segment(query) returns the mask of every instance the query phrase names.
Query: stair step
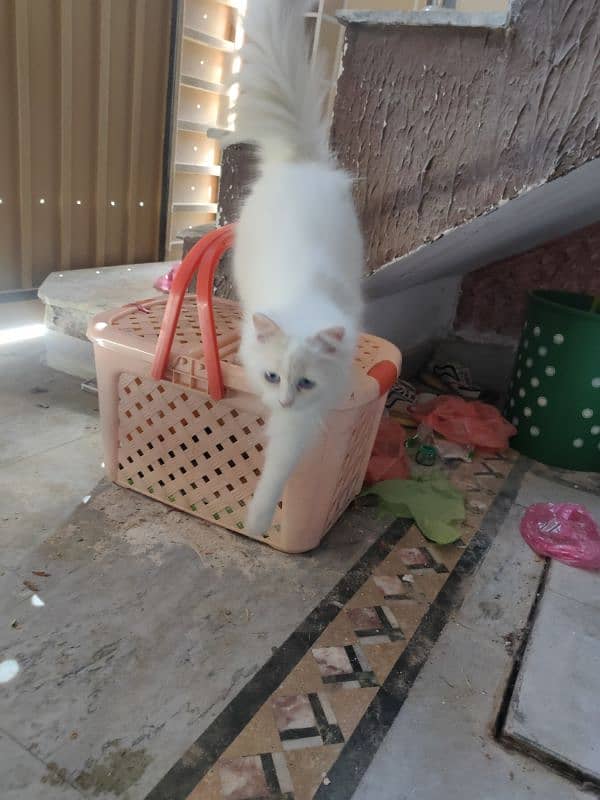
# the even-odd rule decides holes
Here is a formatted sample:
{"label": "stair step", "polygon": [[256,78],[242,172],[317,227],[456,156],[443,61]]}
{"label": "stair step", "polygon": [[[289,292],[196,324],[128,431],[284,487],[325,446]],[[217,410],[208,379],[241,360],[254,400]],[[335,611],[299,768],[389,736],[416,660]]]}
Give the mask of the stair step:
{"label": "stair step", "polygon": [[177,125],[178,131],[188,132],[192,132],[207,133],[210,126],[206,123],[201,123],[195,122],[188,120],[178,120]]}
{"label": "stair step", "polygon": [[232,53],[236,50],[235,43],[229,40],[219,38],[206,33],[192,26],[186,25],[183,30],[183,39],[228,53]]}
{"label": "stair step", "polygon": [[219,165],[211,164],[198,164],[183,162],[178,162],[174,165],[177,172],[194,174],[207,175],[215,177],[219,177],[221,174],[221,169]]}
{"label": "stair step", "polygon": [[222,84],[210,82],[190,75],[185,74],[180,76],[180,84],[187,88],[191,88],[209,92],[214,94],[225,95],[227,91],[225,87]]}
{"label": "stair step", "polygon": [[217,213],[217,203],[187,202],[173,202],[173,210],[176,212],[193,212],[215,214]]}

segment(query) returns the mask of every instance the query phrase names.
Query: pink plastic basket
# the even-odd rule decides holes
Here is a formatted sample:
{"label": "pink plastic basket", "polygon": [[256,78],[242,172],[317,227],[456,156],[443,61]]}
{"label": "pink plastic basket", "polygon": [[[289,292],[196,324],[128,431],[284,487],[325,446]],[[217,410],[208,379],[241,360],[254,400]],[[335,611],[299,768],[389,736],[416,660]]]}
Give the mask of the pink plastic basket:
{"label": "pink plastic basket", "polygon": [[[112,481],[210,522],[243,534],[247,508],[261,473],[264,459],[266,410],[252,392],[237,357],[241,311],[237,303],[212,297],[215,268],[233,240],[233,228],[229,225],[210,234],[197,243],[177,271],[169,297],[143,301],[95,317],[87,330],[95,351],[106,470]],[[396,380],[401,361],[399,350],[387,341],[363,334],[358,345],[351,390],[343,403],[329,414],[320,441],[306,456],[288,483],[272,528],[261,540],[285,552],[305,552],[315,547],[361,489],[388,391]],[[187,287],[198,271],[196,296],[186,294]]]}

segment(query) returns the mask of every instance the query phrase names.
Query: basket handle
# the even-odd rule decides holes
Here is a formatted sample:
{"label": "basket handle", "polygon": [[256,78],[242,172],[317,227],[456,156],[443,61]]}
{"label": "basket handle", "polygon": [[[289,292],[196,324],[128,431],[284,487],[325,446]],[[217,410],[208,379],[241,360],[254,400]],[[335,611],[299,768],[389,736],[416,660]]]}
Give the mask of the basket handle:
{"label": "basket handle", "polygon": [[376,380],[379,385],[379,396],[381,397],[388,394],[398,378],[398,369],[395,363],[388,360],[384,360],[375,364],[367,374]]}
{"label": "basket handle", "polygon": [[222,227],[203,237],[191,250],[176,271],[163,318],[151,371],[152,378],[159,381],[163,379],[167,368],[185,295],[193,276],[197,271],[197,299],[200,329],[202,336],[209,394],[212,399],[219,400],[224,397],[225,392],[220,363],[213,307],[213,288],[215,272],[222,257],[233,244],[234,226],[230,224]]}

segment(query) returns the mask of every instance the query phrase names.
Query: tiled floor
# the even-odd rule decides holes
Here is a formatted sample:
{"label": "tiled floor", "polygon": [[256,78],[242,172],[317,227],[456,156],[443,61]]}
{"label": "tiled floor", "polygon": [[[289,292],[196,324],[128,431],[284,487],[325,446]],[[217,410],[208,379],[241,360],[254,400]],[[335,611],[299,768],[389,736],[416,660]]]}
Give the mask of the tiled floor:
{"label": "tiled floor", "polygon": [[[597,573],[578,570],[555,561],[550,566],[544,592],[515,686],[504,727],[504,736],[507,741],[530,750],[549,760],[558,757],[565,768],[576,774],[588,776],[600,785],[600,714],[597,705],[587,702],[598,691],[600,667],[600,578]],[[570,501],[586,507],[595,519],[600,519],[600,497],[537,478],[529,481],[536,494],[552,495],[555,501]]]}
{"label": "tiled floor", "polygon": [[0,330],[43,322],[44,312],[44,305],[38,300],[23,300],[25,301],[7,302],[0,302]]}
{"label": "tiled floor", "polygon": [[[229,746],[225,747],[214,765],[196,755],[204,751],[202,736],[151,794],[152,800],[258,800],[264,798],[311,800],[318,792],[327,798],[328,772],[342,754],[354,732],[369,710],[380,705],[382,713],[394,713],[394,701],[386,708],[387,682],[434,606],[458,562],[469,566],[477,543],[470,547],[484,517],[514,466],[516,457],[512,453],[505,457],[493,457],[462,465],[451,472],[451,480],[467,493],[468,515],[460,542],[448,547],[438,547],[426,541],[416,526],[398,522],[381,537],[367,570],[356,567],[355,589],[337,602],[339,609],[276,688],[264,701]],[[411,651],[408,659],[414,664],[423,659],[423,654]],[[221,742],[231,737],[231,724],[223,720],[230,730],[222,731]]]}
{"label": "tiled floor", "polygon": [[[570,800],[581,795],[538,763],[494,749],[491,732],[516,640],[526,621],[544,564],[530,553],[517,533],[522,504],[553,498],[557,479],[568,496],[573,477],[535,468],[514,456],[481,459],[451,470],[451,478],[467,497],[467,515],[460,541],[449,547],[434,547],[410,522],[379,519],[372,509],[355,507],[315,553],[301,557],[285,556],[104,483],[93,489],[101,471],[95,399],[78,391],[78,383],[41,366],[42,345],[37,341],[0,353],[0,467],[2,550],[0,554],[0,658],[15,657],[22,667],[18,678],[0,689],[0,795],[3,800],[59,800],[64,797],[136,800],[384,800],[482,799]],[[46,605],[35,609],[24,583],[35,569],[50,575],[35,577]],[[598,492],[597,480],[581,475],[585,489]],[[454,752],[460,768],[453,772],[448,763]]]}
{"label": "tiled floor", "polygon": [[[600,513],[600,475],[569,475],[570,482],[585,483],[590,491],[574,494],[571,486],[541,479],[539,465],[533,465],[521,478],[514,471],[507,486],[521,484],[515,497],[505,490],[483,522],[482,533],[493,536],[489,551],[470,580],[464,600],[452,614],[383,741],[379,743],[373,756],[360,764],[361,779],[356,790],[348,759],[339,759],[330,775],[329,800],[433,800],[585,800],[596,796],[593,786],[564,778],[564,771],[554,771],[542,762],[505,746],[492,735],[502,723],[515,669],[528,671],[529,695],[527,705],[536,711],[532,724],[544,717],[544,734],[564,756],[583,746],[592,754],[597,744],[598,717],[595,699],[600,685],[595,657],[599,645],[586,631],[589,616],[585,606],[599,596],[600,576],[557,564],[550,568],[550,579],[545,581],[544,562],[531,551],[520,534],[519,524],[527,505],[546,494],[558,501],[575,498],[595,513]],[[567,593],[577,596],[583,611],[565,628],[563,619],[553,617],[544,622],[543,612],[530,617],[535,598],[566,589],[564,581],[568,581]],[[548,630],[554,631],[560,643],[539,650],[529,669],[526,660],[519,668],[521,648],[535,641],[540,621],[545,629],[538,640],[541,645]],[[370,729],[363,725],[354,738],[368,740]],[[506,514],[507,498],[513,498]]]}

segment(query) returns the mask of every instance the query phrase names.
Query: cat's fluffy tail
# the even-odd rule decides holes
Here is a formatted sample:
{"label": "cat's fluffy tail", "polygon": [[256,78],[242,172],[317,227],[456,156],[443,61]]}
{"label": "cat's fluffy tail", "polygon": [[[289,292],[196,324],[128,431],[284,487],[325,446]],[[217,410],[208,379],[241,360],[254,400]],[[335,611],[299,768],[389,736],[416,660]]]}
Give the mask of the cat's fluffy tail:
{"label": "cat's fluffy tail", "polygon": [[325,118],[325,103],[327,88],[320,63],[311,61],[305,31],[304,14],[314,5],[308,0],[251,0],[245,23],[246,41],[241,53],[242,67],[240,78],[240,92],[236,107],[236,131],[225,139],[225,144],[247,142],[260,146],[264,162],[324,161],[329,159],[328,128]]}

